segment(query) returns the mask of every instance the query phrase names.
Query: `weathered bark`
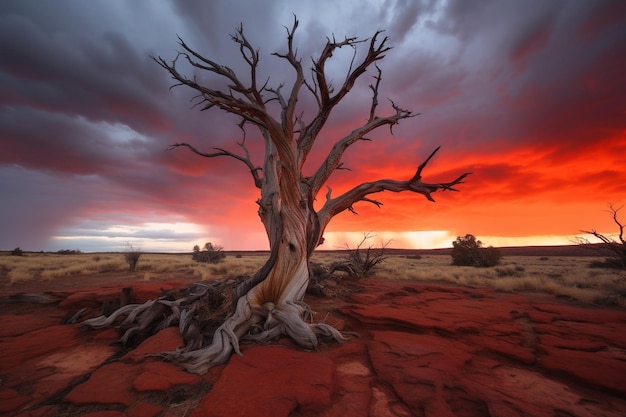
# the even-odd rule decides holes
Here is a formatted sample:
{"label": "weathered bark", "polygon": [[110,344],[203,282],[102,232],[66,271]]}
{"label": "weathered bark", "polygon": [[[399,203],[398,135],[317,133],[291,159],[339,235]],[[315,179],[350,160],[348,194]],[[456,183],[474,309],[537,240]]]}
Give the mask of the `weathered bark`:
{"label": "weathered bark", "polygon": [[[169,359],[179,363],[192,372],[204,373],[210,366],[226,361],[233,351],[239,353],[239,340],[266,341],[285,334],[305,348],[315,349],[320,335],[342,341],[346,338],[331,326],[304,322],[312,314],[303,300],[309,281],[309,260],[316,247],[322,242],[324,230],[333,217],[344,210],[354,211],[354,203],[362,202],[383,205],[368,196],[383,191],[420,193],[433,202],[431,194],[440,190],[456,191],[454,186],[463,182],[467,172],[446,183],[422,183],[422,171],[438,149],[420,164],[414,176],[406,180],[383,179],[361,184],[333,199],[329,186],[324,204],[318,212],[312,204],[334,171],[342,166],[343,154],[355,143],[369,140],[366,135],[383,126],[391,128],[402,120],[417,115],[392,103],[394,112],[386,116],[377,116],[378,96],[382,71],[377,67],[376,82],[370,86],[373,94],[367,121],[337,141],[317,170],[309,178],[303,175],[302,168],[318,136],[334,108],[350,91],[359,77],[390,50],[379,31],[370,39],[346,38],[342,41],[328,40],[319,57],[313,61],[312,78],[307,80],[301,63],[293,47],[293,37],[299,23],[295,18],[293,26],[287,30],[287,52],[273,54],[288,63],[295,72],[295,80],[288,94],[283,95],[282,86],[275,88],[257,84],[258,53],[246,38],[241,26],[231,38],[239,45],[241,54],[250,71],[248,82],[243,82],[233,70],[201,55],[180,40],[183,50],[171,63],[160,57],[154,60],[178,82],[198,92],[198,103],[205,110],[215,107],[241,117],[241,128],[244,133],[240,154],[217,147],[207,153],[188,143],[174,143],[171,148],[185,147],[196,154],[208,158],[227,156],[244,163],[250,172],[255,186],[259,189],[258,212],[269,239],[270,256],[264,267],[253,277],[241,283],[223,300],[236,302],[234,310],[214,332],[210,344],[204,344],[202,312],[207,294],[219,294],[215,286],[204,285],[202,295],[189,290],[175,300],[164,298],[156,300],[156,304],[123,307],[111,316],[94,319],[86,323],[94,327],[114,323],[118,315],[129,314],[124,323],[135,322],[122,337],[125,341],[153,326],[156,311],[166,318],[163,323],[178,324],[186,344],[185,348],[165,354]],[[329,83],[325,69],[336,50],[345,47],[355,48],[355,55],[347,70],[344,83],[336,89]],[[209,72],[228,82],[227,90],[217,90],[198,83],[196,76],[188,77],[177,71],[177,59],[182,56],[196,70]],[[245,130],[248,124],[258,128],[264,138],[265,152],[262,166],[255,165],[246,147]],[[312,95],[317,105],[316,113],[308,124],[297,110],[298,97],[304,92]],[[271,101],[277,102],[281,111],[275,116],[266,105]],[[366,54],[358,61],[356,51],[360,44],[367,44]],[[160,305],[169,306],[165,313]]]}

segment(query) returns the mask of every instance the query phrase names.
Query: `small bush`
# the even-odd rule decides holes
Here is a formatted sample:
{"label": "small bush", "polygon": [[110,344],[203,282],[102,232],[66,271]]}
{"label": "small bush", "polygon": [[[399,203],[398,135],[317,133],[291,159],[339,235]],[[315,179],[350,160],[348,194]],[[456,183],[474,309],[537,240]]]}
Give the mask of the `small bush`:
{"label": "small bush", "polygon": [[223,251],[223,247],[217,245],[213,245],[211,242],[207,242],[204,247],[204,250],[200,250],[199,246],[195,245],[193,249],[192,258],[194,261],[204,263],[217,264],[223,262],[226,257],[226,253]]}
{"label": "small bush", "polygon": [[17,247],[11,251],[11,256],[23,256],[23,250],[19,247]]}
{"label": "small bush", "polygon": [[141,249],[135,248],[131,244],[127,244],[127,247],[124,253],[124,258],[129,266],[129,271],[134,272],[136,268],[138,261],[142,254]]}
{"label": "small bush", "polygon": [[371,246],[366,249],[361,248],[366,241],[372,237],[370,234],[365,234],[363,240],[359,243],[355,249],[348,249],[346,252],[346,259],[342,261],[333,263],[328,274],[332,274],[337,271],[341,271],[347,273],[349,277],[357,279],[366,278],[370,276],[377,265],[386,259],[385,253],[388,243],[384,244],[379,248],[375,248]]}
{"label": "small bush", "polygon": [[81,254],[81,252],[80,250],[76,250],[62,249],[63,250],[58,250],[57,253],[58,254],[66,255]]}
{"label": "small bush", "polygon": [[463,237],[458,237],[453,243],[453,248],[451,253],[453,265],[462,266],[489,267],[497,265],[499,263],[501,256],[499,249],[490,246],[486,248],[482,248],[482,242],[476,239],[474,235],[468,234]]}

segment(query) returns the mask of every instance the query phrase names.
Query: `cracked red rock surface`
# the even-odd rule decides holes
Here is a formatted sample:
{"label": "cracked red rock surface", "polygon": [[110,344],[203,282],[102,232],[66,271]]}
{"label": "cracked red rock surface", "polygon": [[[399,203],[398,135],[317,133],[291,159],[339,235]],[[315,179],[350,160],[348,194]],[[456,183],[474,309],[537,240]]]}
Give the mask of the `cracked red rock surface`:
{"label": "cracked red rock surface", "polygon": [[306,352],[283,338],[268,346],[242,344],[242,356],[233,355],[227,364],[213,368],[204,376],[193,375],[152,355],[178,348],[183,343],[175,327],[162,330],[127,353],[112,343],[118,335],[112,330],[82,330],[79,324],[63,325],[61,320],[79,308],[89,307],[89,314],[97,314],[100,303],[118,294],[124,286],[132,286],[134,295],[143,301],[160,295],[162,288],[172,288],[180,283],[142,283],[62,290],[61,301],[51,306],[32,303],[2,303],[0,313],[0,414],[10,416],[222,416],[347,417],[356,416],[493,417],[538,416],[623,417],[626,403],[626,311],[602,309],[535,299],[530,295],[497,293],[486,289],[427,283],[370,279],[360,283],[361,289],[348,297],[327,299],[307,297],[306,301],[318,312],[317,318],[360,335],[344,344],[322,343],[317,352]]}

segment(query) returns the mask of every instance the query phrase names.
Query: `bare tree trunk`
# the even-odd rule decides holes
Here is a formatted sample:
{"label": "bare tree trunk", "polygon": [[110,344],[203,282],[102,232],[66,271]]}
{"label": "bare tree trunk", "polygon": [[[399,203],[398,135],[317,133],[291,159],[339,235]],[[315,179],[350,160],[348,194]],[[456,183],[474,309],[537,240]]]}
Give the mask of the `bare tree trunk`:
{"label": "bare tree trunk", "polygon": [[318,243],[320,236],[319,226],[310,228],[306,225],[318,225],[316,213],[309,209],[311,202],[300,199],[296,187],[291,186],[291,193],[284,191],[278,217],[279,221],[274,223],[270,235],[274,237],[270,257],[264,268],[268,272],[260,274],[247,285],[255,285],[238,299],[235,312],[216,330],[211,345],[199,350],[184,352],[173,352],[167,355],[169,359],[180,364],[189,371],[197,373],[205,373],[207,369],[216,364],[226,361],[233,351],[239,353],[239,340],[265,342],[286,334],[299,345],[307,349],[315,349],[318,343],[318,335],[329,337],[341,342],[347,340],[339,331],[323,323],[312,324],[305,321],[312,318],[312,312],[303,300],[309,281],[309,260],[315,246],[306,243],[314,241]]}

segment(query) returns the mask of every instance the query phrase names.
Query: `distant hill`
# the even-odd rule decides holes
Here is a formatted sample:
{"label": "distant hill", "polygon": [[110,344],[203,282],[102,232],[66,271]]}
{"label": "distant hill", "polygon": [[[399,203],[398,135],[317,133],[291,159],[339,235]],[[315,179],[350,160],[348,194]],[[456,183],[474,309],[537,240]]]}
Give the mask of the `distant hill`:
{"label": "distant hill", "polygon": [[[608,255],[603,253],[600,245],[573,245],[551,246],[534,246],[512,247],[502,247],[498,248],[503,256],[603,256]],[[387,253],[397,255],[450,255],[452,248],[443,248],[441,249],[418,249],[414,250],[404,249],[388,249]]]}
{"label": "distant hill", "polygon": [[[601,244],[591,244],[587,245],[573,245],[551,246],[534,246],[512,247],[502,247],[498,248],[503,256],[577,256],[598,257],[609,256],[611,253],[602,252]],[[450,255],[452,248],[430,249],[386,249],[385,251],[388,255],[393,256],[430,255]],[[227,251],[228,256],[243,255],[254,255],[267,256],[268,251]],[[318,249],[315,253],[344,253],[346,249],[328,250]]]}

